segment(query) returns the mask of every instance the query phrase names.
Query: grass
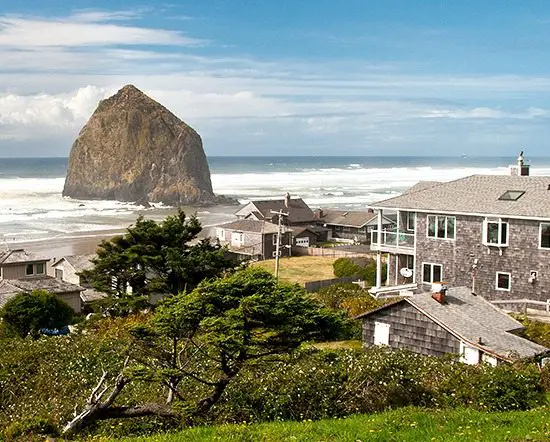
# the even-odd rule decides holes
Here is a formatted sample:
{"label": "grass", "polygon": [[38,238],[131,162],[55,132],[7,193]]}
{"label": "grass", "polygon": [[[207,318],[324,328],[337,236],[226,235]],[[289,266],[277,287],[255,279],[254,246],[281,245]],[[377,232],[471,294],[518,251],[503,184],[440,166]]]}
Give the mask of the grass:
{"label": "grass", "polygon": [[344,349],[359,350],[363,348],[361,340],[346,340],[344,341],[334,341],[320,342],[311,344],[311,346],[320,350],[339,350]]}
{"label": "grass", "polygon": [[[312,256],[299,256],[301,257],[280,258],[279,277],[281,281],[296,283],[303,285],[305,282],[335,278],[332,265],[335,259],[334,257]],[[269,271],[274,273],[275,269],[275,259],[255,262],[252,265],[261,267]]]}
{"label": "grass", "polygon": [[345,419],[330,419],[313,422],[283,422],[247,425],[225,425],[213,427],[199,427],[168,435],[123,440],[137,442],[195,442],[218,441],[236,442],[241,441],[282,442],[287,441],[306,442],[358,442],[415,441],[419,442],[432,441],[492,441],[496,442],[513,441],[550,440],[550,409],[546,408],[523,412],[487,413],[465,410],[426,411],[414,408],[406,408],[378,414],[353,416]]}

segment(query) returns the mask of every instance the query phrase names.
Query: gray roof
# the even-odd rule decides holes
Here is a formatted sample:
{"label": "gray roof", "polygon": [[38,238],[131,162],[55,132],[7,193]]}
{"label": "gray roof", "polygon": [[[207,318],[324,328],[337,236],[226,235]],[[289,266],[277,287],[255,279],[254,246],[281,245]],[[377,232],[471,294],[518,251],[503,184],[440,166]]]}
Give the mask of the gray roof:
{"label": "gray roof", "polygon": [[270,211],[278,211],[282,210],[284,213],[288,213],[288,221],[290,224],[308,222],[313,221],[314,217],[313,211],[311,209],[301,198],[290,198],[288,208],[285,204],[285,199],[269,200],[256,200],[250,202],[236,212],[236,216],[245,216],[249,213],[254,212],[255,216],[261,219],[271,219],[275,216]]}
{"label": "gray roof", "polygon": [[[430,185],[423,189],[405,193],[400,196],[374,203],[372,207],[448,213],[489,215],[507,217],[522,217],[540,219],[550,219],[550,177],[536,176],[473,175],[468,177],[445,183]],[[498,200],[507,190],[522,191],[526,192],[516,201]]]}
{"label": "gray roof", "polygon": [[88,288],[81,292],[80,297],[82,302],[87,303],[103,299],[108,296],[107,295],[106,293],[100,292],[92,288]]}
{"label": "gray roof", "polygon": [[364,211],[349,211],[341,210],[323,209],[323,212],[320,221],[326,224],[356,227],[361,227],[365,225],[374,218],[377,218],[377,215],[371,212]]}
{"label": "gray roof", "polygon": [[94,264],[90,261],[98,256],[94,254],[90,254],[88,255],[71,255],[65,256],[56,261],[52,266],[53,267],[57,266],[60,262],[64,260],[74,268],[75,272],[79,272],[90,269],[94,267]]}
{"label": "gray roof", "polygon": [[[509,361],[515,359],[516,355],[522,358],[532,357],[549,351],[547,348],[516,335],[510,332],[522,330],[523,325],[481,297],[472,294],[470,289],[466,287],[457,287],[447,290],[445,302],[441,304],[433,298],[431,293],[424,293],[405,298],[397,302],[407,302],[461,340],[470,345],[495,356],[500,359]],[[356,317],[362,318],[397,303],[394,302]]]}
{"label": "gray roof", "polygon": [[429,181],[425,180],[427,181],[420,181],[406,190],[406,193],[410,193],[422,190],[425,190],[438,185],[442,184],[442,182],[436,181]]}
{"label": "gray roof", "polygon": [[23,249],[15,249],[2,252],[0,252],[0,264],[13,264],[29,262],[48,261],[49,259],[36,254],[31,252],[26,251]]}
{"label": "gray roof", "polygon": [[277,233],[278,229],[277,225],[269,222],[264,221],[260,221],[249,219],[242,219],[231,222],[216,226],[216,227],[221,228],[228,230],[240,231],[245,232],[262,233],[266,234]]}
{"label": "gray roof", "polygon": [[0,280],[0,307],[2,307],[8,299],[20,293],[29,293],[35,290],[45,290],[52,293],[57,294],[80,292],[84,291],[84,288],[49,276],[43,276],[45,277],[36,278],[7,280]]}

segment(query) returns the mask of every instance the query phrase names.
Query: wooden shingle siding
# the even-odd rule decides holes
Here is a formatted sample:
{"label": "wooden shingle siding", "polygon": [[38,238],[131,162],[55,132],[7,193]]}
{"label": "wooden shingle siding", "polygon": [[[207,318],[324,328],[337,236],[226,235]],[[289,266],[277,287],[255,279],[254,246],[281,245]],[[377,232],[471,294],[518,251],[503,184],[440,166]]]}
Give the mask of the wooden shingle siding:
{"label": "wooden shingle siding", "polygon": [[426,355],[439,356],[449,353],[459,354],[460,344],[457,338],[406,302],[401,302],[363,318],[363,342],[366,347],[372,346],[374,342],[374,329],[376,321],[390,324],[389,341],[389,346],[393,348],[405,348],[417,353]]}

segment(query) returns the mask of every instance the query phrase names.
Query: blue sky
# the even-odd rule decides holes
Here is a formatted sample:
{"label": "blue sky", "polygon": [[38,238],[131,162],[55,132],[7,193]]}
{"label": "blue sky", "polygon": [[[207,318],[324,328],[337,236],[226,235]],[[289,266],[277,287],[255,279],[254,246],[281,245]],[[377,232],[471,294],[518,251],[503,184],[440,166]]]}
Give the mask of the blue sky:
{"label": "blue sky", "polygon": [[461,155],[516,155],[520,147],[532,155],[549,155],[550,123],[550,1],[478,1],[306,0],[251,1],[212,0],[147,3],[131,1],[46,1],[0,2],[0,156],[66,156],[75,137],[100,100],[110,95],[125,84],[132,83],[166,106],[201,133],[207,155]]}

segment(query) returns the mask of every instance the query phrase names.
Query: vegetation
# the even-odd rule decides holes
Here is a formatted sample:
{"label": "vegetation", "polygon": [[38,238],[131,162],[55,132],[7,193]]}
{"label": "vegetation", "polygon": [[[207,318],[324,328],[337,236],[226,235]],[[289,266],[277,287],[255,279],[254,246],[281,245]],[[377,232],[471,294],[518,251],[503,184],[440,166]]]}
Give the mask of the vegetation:
{"label": "vegetation", "polygon": [[41,290],[36,290],[31,293],[21,293],[8,300],[0,311],[0,317],[3,321],[3,333],[8,335],[12,334],[24,338],[29,335],[35,339],[39,338],[41,329],[58,329],[70,324],[73,316],[73,311],[69,305],[54,294]]}
{"label": "vegetation", "polygon": [[318,421],[282,422],[250,425],[240,424],[194,428],[178,433],[152,437],[124,440],[128,442],[203,442],[218,441],[222,442],[253,441],[274,442],[287,441],[317,442],[315,441],[342,442],[371,441],[375,442],[400,441],[422,442],[429,441],[484,441],[491,442],[541,440],[548,440],[550,436],[550,409],[544,408],[530,411],[497,413],[480,412],[467,409],[447,410],[439,412],[413,408],[406,408],[373,415],[360,415],[348,417],[344,419],[326,419]]}
{"label": "vegetation", "polygon": [[[366,257],[356,257],[354,258],[340,258],[334,261],[333,266],[334,275],[337,277],[355,277],[364,281],[365,281],[368,286],[374,286],[376,282],[376,263],[374,259]],[[383,281],[385,281],[386,269],[386,264],[383,264],[382,274],[383,275]]]}
{"label": "vegetation", "polygon": [[[284,282],[297,283],[303,286],[305,282],[319,280],[331,279],[334,278],[332,265],[334,257],[312,256],[302,256],[298,257],[280,258],[279,280]],[[276,262],[273,259],[254,263],[251,266],[263,268],[270,272],[274,272]]]}
{"label": "vegetation", "polygon": [[169,216],[161,223],[139,217],[136,224],[127,228],[127,233],[102,242],[97,251],[97,258],[93,259],[94,268],[83,272],[82,276],[95,288],[110,295],[102,304],[112,314],[125,314],[148,305],[149,295],[156,293],[176,294],[185,291],[190,291],[204,279],[217,276],[234,265],[225,256],[225,251],[217,244],[211,244],[207,238],[190,245],[196,239],[202,228],[196,217],[187,218],[184,212],[180,210],[176,215]]}

